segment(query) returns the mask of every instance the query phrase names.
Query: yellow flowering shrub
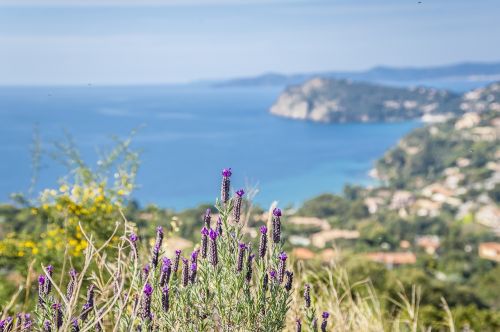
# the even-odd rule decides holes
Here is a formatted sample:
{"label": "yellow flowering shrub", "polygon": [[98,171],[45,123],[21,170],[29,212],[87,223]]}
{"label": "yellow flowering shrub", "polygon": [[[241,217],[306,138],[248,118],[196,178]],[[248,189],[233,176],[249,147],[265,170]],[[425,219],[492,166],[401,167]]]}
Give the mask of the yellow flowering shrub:
{"label": "yellow flowering shrub", "polygon": [[[78,152],[71,144],[58,146],[67,160],[64,164],[71,165],[68,175],[61,179],[59,187],[55,189],[51,188],[43,190],[36,198],[30,201],[27,208],[31,215],[29,221],[25,222],[20,229],[0,237],[0,256],[2,261],[9,260],[20,266],[19,258],[29,260],[35,258],[47,261],[52,261],[57,257],[69,257],[75,261],[83,255],[83,251],[87,246],[87,240],[81,229],[94,240],[96,245],[109,238],[115,228],[116,223],[123,220],[122,209],[127,202],[135,186],[135,178],[138,167],[138,154],[130,149],[130,140],[120,141],[112,151],[96,163],[96,167],[92,169],[86,165],[80,157]],[[14,225],[18,220],[11,220]]]}

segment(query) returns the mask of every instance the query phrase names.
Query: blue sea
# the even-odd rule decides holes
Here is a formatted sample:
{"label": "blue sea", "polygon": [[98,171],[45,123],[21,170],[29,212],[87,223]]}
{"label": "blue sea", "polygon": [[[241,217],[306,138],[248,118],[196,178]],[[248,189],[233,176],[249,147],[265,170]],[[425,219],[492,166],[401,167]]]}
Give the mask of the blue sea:
{"label": "blue sea", "polygon": [[214,88],[198,86],[168,86],[102,87],[90,85],[78,87],[0,87],[0,201],[7,202],[12,192],[27,192],[30,185],[32,171],[31,148],[35,127],[39,130],[44,151],[37,189],[57,186],[57,180],[68,172],[63,166],[49,156],[55,142],[65,142],[65,131],[71,134],[86,161],[92,165],[98,160],[99,151],[112,147],[113,136],[126,137],[133,130],[139,128],[132,147],[141,150],[141,165],[137,180],[139,187],[133,195],[142,205],[153,203],[163,207],[182,209],[206,202],[213,202],[219,192],[221,168],[232,167],[234,189],[257,186],[259,191],[255,201],[265,208],[276,199],[282,206],[290,204],[296,205],[313,196],[327,192],[339,192],[346,183],[367,184],[371,181],[368,174],[375,160],[402,137],[421,123],[415,122],[360,124],[336,124],[330,125],[296,121],[275,117],[267,112],[283,88],[279,87],[234,88]]}

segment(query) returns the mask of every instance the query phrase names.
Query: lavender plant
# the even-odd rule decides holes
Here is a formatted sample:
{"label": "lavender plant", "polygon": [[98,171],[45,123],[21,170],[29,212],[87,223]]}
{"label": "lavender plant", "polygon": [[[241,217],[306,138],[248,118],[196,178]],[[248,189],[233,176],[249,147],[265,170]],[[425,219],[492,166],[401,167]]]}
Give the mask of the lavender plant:
{"label": "lavender plant", "polygon": [[[209,209],[200,223],[201,242],[188,258],[178,249],[172,258],[165,255],[163,228],[157,227],[155,241],[148,256],[140,255],[136,232],[125,220],[124,228],[117,225],[112,237],[120,229],[125,229],[117,246],[116,261],[109,263],[103,249],[109,250],[110,239],[99,248],[93,246],[92,238],[87,236],[82,226],[82,233],[90,245],[85,251],[85,264],[81,271],[70,269],[66,289],[62,289],[60,284],[54,283],[54,268],[48,265],[38,279],[38,303],[34,311],[34,320],[27,314],[19,314],[16,318],[4,317],[0,322],[0,332],[19,330],[24,331],[169,331],[279,331],[284,329],[294,290],[292,272],[287,269],[287,255],[283,250],[281,238],[281,209],[275,208],[272,214],[272,243],[268,241],[267,227],[261,226],[258,249],[253,253],[252,244],[244,239],[244,220],[240,220],[243,194],[243,190],[239,190],[233,198],[229,199],[231,169],[225,169],[222,173],[221,199],[216,201],[215,207],[219,213],[219,219],[213,227],[210,221],[211,217]],[[310,288],[306,285],[304,313],[310,330],[318,319],[311,307]],[[326,332],[328,314],[323,312],[321,330]],[[100,269],[89,274],[91,262]],[[303,327],[300,318],[296,323],[297,330],[301,331]],[[86,296],[79,295],[86,289]]]}

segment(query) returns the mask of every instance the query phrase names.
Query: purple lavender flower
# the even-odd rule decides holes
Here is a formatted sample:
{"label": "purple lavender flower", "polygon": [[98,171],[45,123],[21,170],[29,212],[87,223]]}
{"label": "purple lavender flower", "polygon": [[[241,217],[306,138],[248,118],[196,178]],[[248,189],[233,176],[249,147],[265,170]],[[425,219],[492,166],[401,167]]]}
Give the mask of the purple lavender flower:
{"label": "purple lavender flower", "polygon": [[95,287],[92,283],[88,288],[87,293],[87,297],[86,302],[83,307],[81,317],[82,321],[85,321],[88,316],[88,314],[92,311],[94,304],[94,292]]}
{"label": "purple lavender flower", "polygon": [[305,284],[304,295],[305,304],[306,308],[310,308],[311,306],[310,288],[310,286],[309,284]]}
{"label": "purple lavender flower", "polygon": [[207,227],[206,226],[202,228],[201,232],[202,236],[201,237],[201,252],[202,258],[206,258],[207,254],[208,242],[208,236],[209,232]]}
{"label": "purple lavender flower", "polygon": [[169,281],[171,273],[171,260],[165,257],[164,259],[163,257],[163,261],[160,274],[160,286],[162,287],[169,283]]}
{"label": "purple lavender flower", "polygon": [[317,318],[314,318],[312,322],[312,327],[313,331],[317,331],[317,320],[318,322]]}
{"label": "purple lavender flower", "polygon": [[302,330],[302,326],[301,321],[302,320],[298,319],[296,321],[296,332],[301,332]]}
{"label": "purple lavender flower", "polygon": [[251,281],[253,269],[252,264],[252,262],[255,256],[254,254],[249,254],[247,261],[246,272],[246,281],[249,282]]}
{"label": "purple lavender flower", "polygon": [[219,236],[222,236],[223,234],[222,221],[221,217],[219,217],[216,225],[216,231]]}
{"label": "purple lavender flower", "polygon": [[267,249],[267,227],[265,226],[261,226],[260,228],[261,238],[260,236],[259,251],[259,257],[262,258],[265,256]]}
{"label": "purple lavender flower", "polygon": [[169,308],[169,290],[168,286],[165,286],[162,290],[162,308],[165,313],[168,312]]}
{"label": "purple lavender flower", "polygon": [[321,332],[326,332],[327,322],[328,324],[327,320],[329,316],[329,313],[327,312],[323,312],[322,315],[323,320],[322,321],[321,328]]}
{"label": "purple lavender flower", "polygon": [[280,209],[276,207],[273,211],[273,217],[272,221],[273,229],[272,235],[273,233],[273,241],[274,243],[278,243],[280,242],[281,234],[281,222],[280,218],[282,214]]}
{"label": "purple lavender flower", "polygon": [[192,263],[190,267],[190,273],[189,278],[191,283],[194,284],[196,280],[197,270],[197,263]]}
{"label": "purple lavender flower", "polygon": [[191,253],[191,263],[197,263],[198,261],[199,249],[195,250]]}
{"label": "purple lavender flower", "polygon": [[142,275],[143,281],[146,281],[148,278],[150,271],[150,266],[151,265],[147,264],[143,267],[142,272],[143,272]]}
{"label": "purple lavender flower", "polygon": [[264,293],[266,292],[268,288],[269,278],[267,273],[264,273],[262,281],[262,288]]}
{"label": "purple lavender flower", "polygon": [[24,324],[23,329],[29,331],[30,331],[33,324],[33,323],[31,319],[31,315],[28,313],[27,312],[24,316]]}
{"label": "purple lavender flower", "polygon": [[182,258],[183,265],[182,270],[182,284],[185,288],[188,284],[189,278],[189,271],[188,260],[184,258]]}
{"label": "purple lavender flower", "polygon": [[162,226],[158,226],[156,229],[156,235],[155,246],[161,247],[164,236],[164,232]]}
{"label": "purple lavender flower", "polygon": [[164,232],[162,227],[158,226],[156,229],[156,237],[155,244],[152,251],[152,255],[151,264],[154,270],[158,265],[159,253],[161,249],[162,243],[164,236]]}
{"label": "purple lavender flower", "polygon": [[138,236],[134,233],[132,233],[129,237],[129,238],[132,243],[132,254],[135,260],[139,259],[138,258],[138,251],[137,246]]}
{"label": "purple lavender flower", "polygon": [[157,245],[159,244],[155,244],[152,250],[151,263],[151,265],[153,268],[154,269],[157,267],[159,259],[160,247],[161,249],[161,247]]}
{"label": "purple lavender flower", "polygon": [[234,203],[232,213],[233,211],[233,222],[238,223],[239,223],[241,214],[242,198],[242,197],[244,194],[244,193],[243,189],[239,189],[241,190],[236,191],[233,201]]}
{"label": "purple lavender flower", "polygon": [[13,326],[13,318],[10,316],[8,316],[5,320],[5,331],[10,332],[12,330]]}
{"label": "purple lavender flower", "polygon": [[211,266],[216,266],[218,263],[218,259],[217,240],[216,242],[217,236],[217,232],[212,229],[210,229],[209,234],[210,239],[209,246],[209,262],[213,265]]}
{"label": "purple lavender flower", "polygon": [[182,250],[176,250],[175,252],[174,269],[174,274],[176,274],[178,270],[179,266],[181,251]]}
{"label": "purple lavender flower", "polygon": [[143,320],[150,320],[152,319],[151,308],[151,298],[152,300],[153,287],[148,283],[146,283],[143,290],[143,294],[142,308],[141,315]]}
{"label": "purple lavender flower", "polygon": [[17,313],[16,316],[15,330],[17,331],[21,330],[21,328],[23,321],[23,314],[21,313]]}
{"label": "purple lavender flower", "polygon": [[47,295],[50,294],[52,288],[52,284],[50,280],[52,277],[53,271],[53,267],[52,265],[48,265],[46,269],[46,279],[44,292],[46,296]]}
{"label": "purple lavender flower", "polygon": [[5,330],[6,324],[6,320],[0,320],[0,332],[4,332]]}
{"label": "purple lavender flower", "polygon": [[62,325],[63,321],[63,314],[60,303],[56,303],[52,305],[52,307],[54,311],[54,319],[57,331]]}
{"label": "purple lavender flower", "polygon": [[222,174],[223,178],[222,176],[221,195],[221,200],[223,204],[226,204],[229,199],[230,181],[230,176],[232,175],[231,168],[227,168],[229,169],[223,169]]}
{"label": "purple lavender flower", "polygon": [[69,301],[72,298],[74,290],[76,283],[77,274],[76,270],[72,268],[69,272],[69,274],[70,278],[68,282],[66,296]]}
{"label": "purple lavender flower", "polygon": [[207,208],[205,214],[203,218],[204,223],[204,227],[207,227],[205,228],[210,229],[211,219],[211,210]]}
{"label": "purple lavender flower", "polygon": [[271,281],[276,282],[277,280],[277,274],[276,270],[273,269],[269,271],[269,275],[271,279]]}
{"label": "purple lavender flower", "polygon": [[39,289],[38,296],[38,302],[41,307],[44,303],[45,293],[45,287],[46,279],[45,275],[39,275],[38,280],[38,291]]}
{"label": "purple lavender flower", "polygon": [[[43,324],[43,331],[46,332],[51,332],[52,330],[51,322],[49,320],[45,320]],[[0,327],[0,331],[4,331],[1,329],[1,325]]]}
{"label": "purple lavender flower", "polygon": [[288,292],[289,291],[292,289],[293,277],[293,272],[289,271],[285,271],[286,279],[285,288]]}
{"label": "purple lavender flower", "polygon": [[243,262],[246,248],[247,248],[246,244],[242,243],[239,243],[239,246],[237,260],[237,266],[236,270],[237,272],[241,272],[243,268]]}
{"label": "purple lavender flower", "polygon": [[78,320],[77,318],[73,318],[71,322],[71,332],[79,332],[80,330],[79,323],[78,325]]}
{"label": "purple lavender flower", "polygon": [[278,282],[281,284],[283,282],[285,270],[286,265],[287,255],[285,252],[281,252],[278,257],[279,258],[278,277]]}

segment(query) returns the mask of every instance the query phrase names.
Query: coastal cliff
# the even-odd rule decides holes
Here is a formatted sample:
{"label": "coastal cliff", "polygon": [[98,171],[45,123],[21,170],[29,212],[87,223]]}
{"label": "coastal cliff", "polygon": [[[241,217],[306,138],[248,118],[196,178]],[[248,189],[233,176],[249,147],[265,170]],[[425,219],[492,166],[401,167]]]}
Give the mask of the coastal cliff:
{"label": "coastal cliff", "polygon": [[400,88],[353,81],[322,78],[314,78],[302,84],[288,87],[278,98],[270,110],[271,114],[294,119],[328,123],[359,122],[381,122],[400,121],[425,117],[441,116],[445,118],[459,112],[460,95],[443,90],[423,87],[407,88]]}

